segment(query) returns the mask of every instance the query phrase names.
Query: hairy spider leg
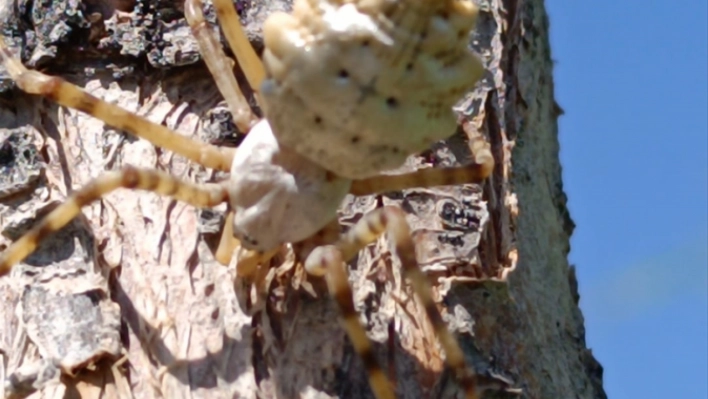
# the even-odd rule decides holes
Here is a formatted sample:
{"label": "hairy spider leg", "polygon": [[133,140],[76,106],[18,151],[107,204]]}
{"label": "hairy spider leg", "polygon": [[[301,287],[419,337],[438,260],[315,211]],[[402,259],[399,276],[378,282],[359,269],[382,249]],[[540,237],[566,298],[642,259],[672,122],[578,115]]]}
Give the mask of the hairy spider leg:
{"label": "hairy spider leg", "polygon": [[181,180],[162,171],[124,166],[121,170],[108,172],[95,178],[83,187],[75,192],[64,202],[52,211],[20,238],[9,246],[0,256],[0,277],[9,273],[12,267],[23,260],[36,249],[40,242],[46,237],[62,228],[78,215],[83,207],[99,199],[118,188],[122,188],[147,191],[170,197],[200,208],[212,207],[228,201],[228,193],[224,186],[219,184],[196,184]]}
{"label": "hairy spider leg", "polygon": [[460,383],[468,399],[478,399],[476,377],[466,365],[463,352],[456,340],[448,329],[433,299],[431,286],[426,276],[418,266],[415,253],[415,249],[409,226],[405,219],[405,214],[397,207],[387,206],[375,210],[367,214],[334,244],[316,248],[305,261],[306,270],[313,275],[324,275],[330,292],[340,307],[344,326],[357,352],[362,359],[367,370],[372,388],[379,399],[391,397],[390,388],[372,350],[372,346],[361,323],[353,302],[344,262],[350,260],[361,250],[387,231],[391,238],[402,266],[404,276],[410,281],[415,292],[422,304],[435,333],[445,352],[447,363]]}
{"label": "hairy spider leg", "polygon": [[14,57],[4,43],[4,38],[0,35],[0,60],[20,89],[27,93],[43,96],[61,105],[81,111],[98,119],[110,126],[130,133],[137,137],[142,138],[159,147],[172,151],[208,168],[229,171],[235,152],[233,148],[223,148],[208,144],[182,135],[164,126],[157,124],[117,106],[100,99],[61,78],[47,75],[37,71],[27,69],[20,61]]}
{"label": "hairy spider leg", "polygon": [[252,89],[258,93],[265,76],[265,70],[261,60],[251,45],[243,29],[237,12],[232,0],[213,0],[213,4],[222,30],[232,50]]}
{"label": "hairy spider leg", "polygon": [[[362,360],[368,376],[369,384],[377,399],[395,399],[395,394],[390,382],[376,357],[371,343],[361,322],[353,300],[353,292],[348,280],[346,267],[342,252],[337,250],[333,247],[325,246],[316,248],[310,255],[306,261],[305,266],[308,273],[318,276],[324,274],[330,294],[335,300],[340,310],[342,324],[353,345],[355,351]],[[328,251],[323,249],[333,249]]]}
{"label": "hairy spider leg", "polygon": [[[226,56],[218,39],[210,24],[205,21],[202,9],[203,5],[202,0],[185,0],[185,17],[199,46],[201,55],[204,60],[220,91],[228,104],[236,125],[242,133],[247,133],[259,119],[253,112],[246,98],[240,88],[233,72],[233,62]],[[254,90],[259,89],[254,86]]]}

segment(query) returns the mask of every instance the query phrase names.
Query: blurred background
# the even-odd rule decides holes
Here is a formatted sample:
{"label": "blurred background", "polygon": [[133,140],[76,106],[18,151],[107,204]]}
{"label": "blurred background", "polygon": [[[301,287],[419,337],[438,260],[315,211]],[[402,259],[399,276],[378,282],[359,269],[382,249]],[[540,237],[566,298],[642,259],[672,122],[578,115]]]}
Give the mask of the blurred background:
{"label": "blurred background", "polygon": [[550,18],[552,55],[555,61],[556,99],[566,114],[560,117],[561,159],[571,215],[577,226],[572,238],[571,263],[577,267],[582,309],[586,319],[587,344],[604,367],[605,388],[610,399],[659,398],[704,399],[708,397],[708,8],[706,0],[646,1],[633,0],[580,2],[563,0],[547,0],[546,4]]}

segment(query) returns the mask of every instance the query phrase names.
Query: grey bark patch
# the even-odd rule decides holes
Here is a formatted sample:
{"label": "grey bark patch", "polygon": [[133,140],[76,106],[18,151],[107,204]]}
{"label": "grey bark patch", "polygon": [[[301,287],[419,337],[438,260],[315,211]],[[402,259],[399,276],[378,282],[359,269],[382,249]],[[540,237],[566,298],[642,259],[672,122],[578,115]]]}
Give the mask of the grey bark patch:
{"label": "grey bark patch", "polygon": [[[49,382],[57,382],[62,373],[72,376],[106,358],[116,359],[121,354],[120,327],[120,311],[118,305],[109,298],[107,282],[94,269],[94,241],[80,217],[42,243],[38,249],[13,271],[13,276],[22,288],[17,306],[17,315],[20,322],[16,333],[18,337],[26,337],[25,356],[5,381],[6,392],[13,395],[22,396],[34,390],[41,389]],[[10,236],[21,234],[35,221],[31,220],[21,226],[17,226]],[[33,363],[30,353],[38,354]]]}
{"label": "grey bark patch", "polygon": [[57,365],[50,360],[41,359],[40,361],[21,368],[11,374],[3,381],[4,385],[4,393],[6,398],[13,399],[24,398],[47,386],[51,383],[59,381],[61,375],[61,371]]}
{"label": "grey bark patch", "polygon": [[7,197],[31,190],[38,182],[44,169],[44,163],[40,158],[37,148],[33,141],[33,136],[26,127],[12,129],[4,129],[0,128],[0,200]]}
{"label": "grey bark patch", "polygon": [[121,346],[119,338],[120,317],[118,306],[107,297],[106,288],[98,276],[93,276],[79,269],[62,272],[42,273],[31,280],[24,288],[21,301],[21,320],[26,327],[28,336],[38,347],[43,358],[57,362],[60,367],[69,373],[86,366],[104,356],[119,356]]}

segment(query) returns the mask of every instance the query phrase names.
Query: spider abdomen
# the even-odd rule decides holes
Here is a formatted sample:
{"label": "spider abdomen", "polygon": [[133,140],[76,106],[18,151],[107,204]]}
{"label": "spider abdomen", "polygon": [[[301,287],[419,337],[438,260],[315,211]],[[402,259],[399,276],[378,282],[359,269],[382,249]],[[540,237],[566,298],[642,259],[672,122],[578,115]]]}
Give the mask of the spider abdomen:
{"label": "spider abdomen", "polygon": [[334,1],[322,1],[316,6],[306,1],[297,1],[292,15],[278,14],[271,16],[264,26],[266,48],[263,57],[268,76],[260,89],[267,114],[278,141],[339,175],[349,178],[365,178],[399,167],[407,157],[454,133],[457,124],[451,108],[480,78],[484,68],[468,47],[468,35],[476,20],[476,9],[471,2],[450,0],[446,1],[361,1],[342,5]]}

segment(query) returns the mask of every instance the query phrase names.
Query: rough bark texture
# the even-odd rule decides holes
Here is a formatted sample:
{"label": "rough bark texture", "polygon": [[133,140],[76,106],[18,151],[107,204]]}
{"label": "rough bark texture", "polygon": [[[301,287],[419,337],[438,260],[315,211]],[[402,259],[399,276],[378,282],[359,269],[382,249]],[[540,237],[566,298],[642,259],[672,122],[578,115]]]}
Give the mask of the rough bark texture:
{"label": "rough bark texture", "polygon": [[[0,283],[0,375],[6,379],[5,394],[38,397],[362,398],[371,396],[363,368],[339,324],[337,309],[317,281],[304,280],[302,270],[285,251],[259,286],[234,280],[234,269],[214,262],[211,249],[223,209],[205,213],[155,195],[122,190],[84,209],[85,218],[75,220]],[[342,209],[341,222],[348,226],[370,209],[391,202],[404,208],[416,233],[419,260],[436,284],[441,309],[479,373],[495,373],[513,381],[526,398],[603,398],[602,369],[587,348],[574,273],[566,262],[573,225],[566,208],[558,156],[557,121],[561,109],[555,104],[547,17],[542,0],[491,2],[480,3],[481,17],[472,43],[489,67],[487,77],[458,105],[461,127],[455,136],[420,157],[412,157],[407,169],[421,164],[448,165],[467,160],[467,138],[481,131],[492,143],[498,166],[486,185],[423,190],[346,201]],[[106,0],[1,0],[0,27],[27,65],[65,78],[93,94],[186,134],[233,146],[239,137],[204,65],[182,15],[180,1]],[[93,118],[17,91],[0,69],[0,223],[6,245],[70,192],[105,171],[127,164],[164,169],[190,180],[207,181],[217,177],[212,173],[104,125]],[[441,352],[384,239],[366,249],[350,267],[357,305],[401,398],[454,397],[460,392],[444,370]],[[259,27],[268,12],[291,7],[287,0],[238,2],[243,22],[259,48]]]}

